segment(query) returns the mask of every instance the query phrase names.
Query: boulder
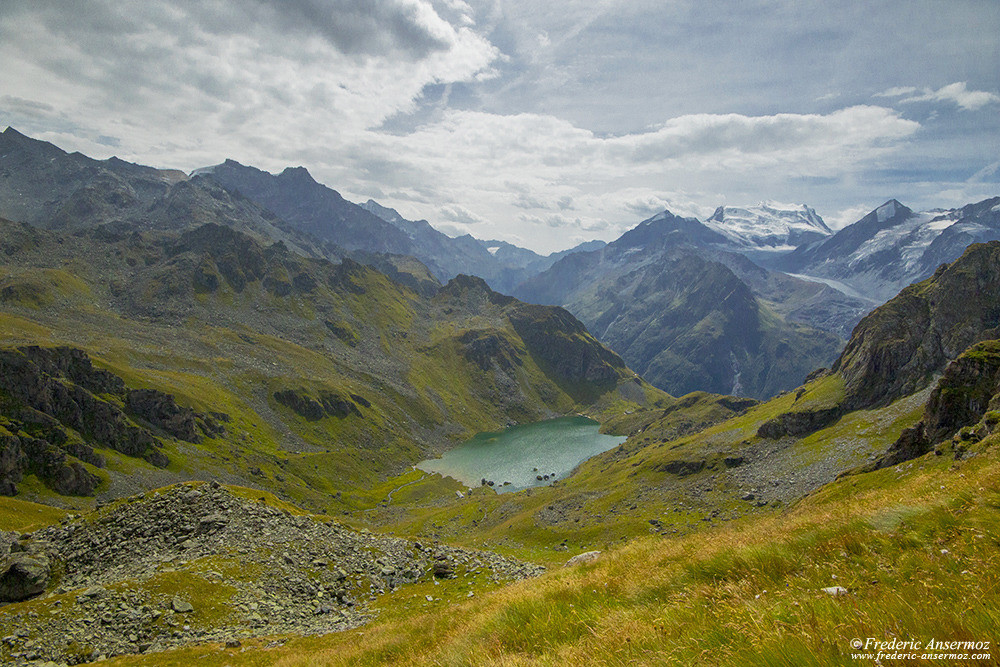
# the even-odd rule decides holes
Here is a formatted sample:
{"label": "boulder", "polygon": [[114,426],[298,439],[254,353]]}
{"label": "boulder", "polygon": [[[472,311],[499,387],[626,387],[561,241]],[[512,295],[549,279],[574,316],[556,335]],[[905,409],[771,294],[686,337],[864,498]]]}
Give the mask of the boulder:
{"label": "boulder", "polygon": [[48,583],[50,575],[50,564],[48,558],[40,554],[32,554],[25,552],[18,552],[10,555],[4,562],[0,572],[0,601],[7,602],[14,602],[24,600],[42,593],[45,589]]}
{"label": "boulder", "polygon": [[601,553],[602,552],[598,550],[581,553],[572,557],[565,563],[564,567],[569,567],[592,562],[596,560]]}

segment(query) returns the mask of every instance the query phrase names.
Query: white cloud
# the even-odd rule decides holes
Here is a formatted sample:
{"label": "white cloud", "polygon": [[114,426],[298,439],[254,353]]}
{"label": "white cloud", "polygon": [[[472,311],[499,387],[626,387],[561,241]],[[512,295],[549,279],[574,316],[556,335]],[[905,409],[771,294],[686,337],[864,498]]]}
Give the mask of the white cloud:
{"label": "white cloud", "polygon": [[485,220],[478,215],[459,205],[444,206],[440,210],[441,218],[447,221],[456,222],[466,225],[473,225],[481,223]]}
{"label": "white cloud", "polygon": [[[926,87],[921,91],[913,87],[902,87],[890,89],[877,95],[883,97],[894,97],[911,95],[899,101],[901,103],[928,102],[929,101],[950,102],[967,111],[975,111],[989,104],[1000,102],[1000,96],[984,91],[968,90],[966,82],[957,82],[944,86],[936,91]],[[922,92],[918,95],[912,95],[917,92]]]}
{"label": "white cloud", "polygon": [[899,97],[912,94],[918,91],[918,88],[910,86],[905,87],[893,87],[884,91],[873,95],[876,97],[885,97],[883,98]]}
{"label": "white cloud", "polygon": [[[769,0],[770,12],[736,4],[724,18],[707,3],[481,0],[294,0],[283,3],[224,0],[40,2],[4,0],[0,19],[0,123],[100,158],[112,154],[146,164],[191,169],[229,158],[276,172],[288,165],[306,165],[316,178],[358,202],[370,197],[453,232],[522,241],[539,250],[559,250],[588,237],[610,238],[661,209],[704,218],[718,205],[773,198],[804,201],[825,211],[848,211],[854,203],[944,190],[930,170],[947,170],[948,190],[995,158],[990,149],[999,124],[990,114],[960,114],[962,125],[910,121],[889,107],[925,98],[944,114],[952,104],[972,111],[997,103],[996,94],[973,89],[990,85],[1000,11],[987,16],[970,4],[940,12],[936,0],[911,0],[847,9],[816,3]],[[883,105],[858,105],[897,81],[950,81],[958,70],[967,81],[932,90],[897,86],[876,95]],[[880,39],[906,9],[909,27],[889,44]]]}
{"label": "white cloud", "polygon": [[[824,114],[781,114],[761,116],[699,114],[672,119],[649,131],[606,138],[555,117],[538,114],[500,115],[469,111],[447,111],[439,119],[405,135],[391,135],[369,132],[359,135],[357,152],[375,159],[390,158],[417,181],[434,184],[431,201],[458,202],[438,212],[432,204],[406,203],[398,207],[405,216],[474,224],[488,237],[511,233],[534,239],[533,246],[546,250],[561,248],[563,239],[544,230],[575,228],[610,237],[666,207],[680,215],[705,216],[724,198],[725,183],[736,173],[746,186],[763,189],[760,178],[769,182],[806,176],[839,178],[860,168],[879,164],[920,127],[883,107],[859,106]],[[350,179],[350,165],[327,164],[339,175],[331,181],[341,183]],[[553,216],[559,202],[574,209],[574,216]]]}
{"label": "white cloud", "polygon": [[872,204],[866,204],[850,206],[839,210],[831,214],[822,216],[825,223],[834,231],[841,229],[859,220],[884,202],[879,202]]}

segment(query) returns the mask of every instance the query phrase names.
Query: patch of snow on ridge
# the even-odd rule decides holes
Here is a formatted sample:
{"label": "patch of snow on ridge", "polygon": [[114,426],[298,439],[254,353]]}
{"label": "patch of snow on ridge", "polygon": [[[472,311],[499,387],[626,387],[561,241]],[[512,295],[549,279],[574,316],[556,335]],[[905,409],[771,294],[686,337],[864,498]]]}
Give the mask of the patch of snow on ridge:
{"label": "patch of snow on ridge", "polygon": [[500,248],[499,246],[492,246],[487,248],[488,252],[493,255],[496,255]]}
{"label": "patch of snow on ridge", "polygon": [[879,223],[881,223],[895,216],[897,210],[894,201],[891,201],[884,204],[876,210],[877,219]]}
{"label": "patch of snow on ridge", "polygon": [[[896,248],[907,270],[915,268],[930,244],[946,229],[958,221],[958,216],[955,211],[942,215],[940,210],[917,213],[902,221],[877,233],[850,256],[849,265],[853,267],[880,252]],[[888,207],[891,203],[878,209],[879,218],[882,222],[882,209]],[[895,206],[890,207],[895,211]]]}

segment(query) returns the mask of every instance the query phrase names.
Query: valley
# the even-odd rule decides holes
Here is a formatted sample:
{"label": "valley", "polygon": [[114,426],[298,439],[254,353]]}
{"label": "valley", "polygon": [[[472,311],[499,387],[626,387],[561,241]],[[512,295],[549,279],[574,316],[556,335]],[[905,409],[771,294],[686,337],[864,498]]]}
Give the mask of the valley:
{"label": "valley", "polygon": [[544,257],[509,243],[450,236],[371,201],[356,206],[297,167],[274,175],[230,161],[189,174],[70,153],[7,129],[0,140],[0,575],[0,658],[12,664],[109,662],[113,664],[553,664],[692,663],[709,650],[717,664],[848,664],[851,637],[915,636],[990,637],[996,631],[997,463],[1000,420],[1000,216],[996,198],[954,209],[917,214],[894,200],[834,233],[810,207],[772,204],[720,208],[705,222],[662,211],[608,243],[590,243]]}

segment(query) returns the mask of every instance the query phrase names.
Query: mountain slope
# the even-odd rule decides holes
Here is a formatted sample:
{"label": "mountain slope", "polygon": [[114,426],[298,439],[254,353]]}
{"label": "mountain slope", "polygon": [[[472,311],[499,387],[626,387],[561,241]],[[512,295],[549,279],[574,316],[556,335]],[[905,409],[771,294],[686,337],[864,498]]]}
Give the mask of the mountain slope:
{"label": "mountain slope", "polygon": [[326,256],[313,239],[303,236],[282,220],[243,197],[229,193],[217,184],[202,177],[189,178],[180,171],[161,170],[125,162],[116,158],[100,161],[75,153],[70,154],[49,143],[29,138],[8,127],[0,136],[0,217],[46,229],[70,232],[102,226],[111,234],[158,229],[188,229],[209,223],[233,227],[262,242],[280,241],[303,256]]}
{"label": "mountain slope", "polygon": [[[725,237],[697,221],[664,213],[649,219],[599,251],[574,254],[559,261],[547,271],[521,285],[515,293],[524,300],[562,304],[649,381],[676,396],[698,390],[763,398],[798,385],[808,372],[833,360],[840,342],[837,336],[787,321],[757,295],[766,293],[781,300],[788,314],[798,307],[806,313],[808,298],[828,288],[783,277],[779,279],[741,257],[710,248],[725,243]],[[740,277],[729,266],[739,267]]]}
{"label": "mountain slope", "polygon": [[315,181],[304,168],[289,168],[275,175],[228,160],[222,164],[197,170],[196,173],[212,178],[226,188],[238,192],[288,222],[295,228],[325,243],[332,243],[352,251],[409,255],[423,262],[440,281],[445,282],[459,274],[477,275],[485,279],[493,288],[507,292],[527,277],[545,269],[560,256],[548,260],[531,251],[501,242],[483,242],[468,235],[452,238],[435,229],[426,220],[414,221],[405,219],[396,211],[371,200],[359,205],[346,201],[334,190]]}
{"label": "mountain slope", "polygon": [[413,244],[407,234],[373,214],[344,199],[339,193],[316,182],[304,167],[290,167],[275,175],[228,160],[222,164],[198,170],[194,173],[209,177],[228,189],[238,192],[285,220],[301,231],[309,234],[323,242],[329,242],[349,250],[359,249],[374,252],[402,254],[413,254]]}
{"label": "mountain slope", "polygon": [[1000,338],[1000,292],[995,287],[1000,284],[1000,241],[972,245],[952,265],[943,265],[927,280],[907,287],[896,297],[863,319],[834,367],[843,375],[847,391],[847,404],[851,407],[881,405],[926,386],[933,374],[941,372],[947,363],[977,341]]}
{"label": "mountain slope", "polygon": [[892,199],[823,242],[802,247],[775,262],[777,267],[788,272],[842,282],[850,288],[877,302],[885,302],[906,285],[929,277],[941,264],[951,262],[958,258],[970,243],[1000,239],[1000,198],[993,198],[958,209],[916,212]]}
{"label": "mountain slope", "polygon": [[[189,231],[110,234],[103,228],[75,232],[72,237],[4,221],[0,226],[3,279],[0,283],[0,345],[68,345],[88,352],[94,363],[122,379],[128,390],[158,389],[186,410],[227,415],[226,431],[184,441],[155,430],[153,442],[171,464],[166,470],[122,454],[56,412],[47,413],[62,429],[105,459],[81,460],[86,472],[97,477],[96,493],[115,496],[148,484],[209,477],[261,485],[303,502],[357,506],[368,496],[363,486],[447,447],[449,442],[480,430],[580,411],[598,415],[615,404],[641,405],[663,395],[642,382],[562,309],[526,305],[493,292],[479,279],[458,277],[429,299],[350,259],[338,265],[292,253],[281,243],[265,245],[229,227],[209,224]],[[16,465],[31,493],[46,497],[46,480]],[[12,413],[7,413],[15,427],[10,437],[40,437]],[[69,449],[64,462],[81,462],[79,451]],[[332,501],[334,492],[354,487],[350,495]]]}

